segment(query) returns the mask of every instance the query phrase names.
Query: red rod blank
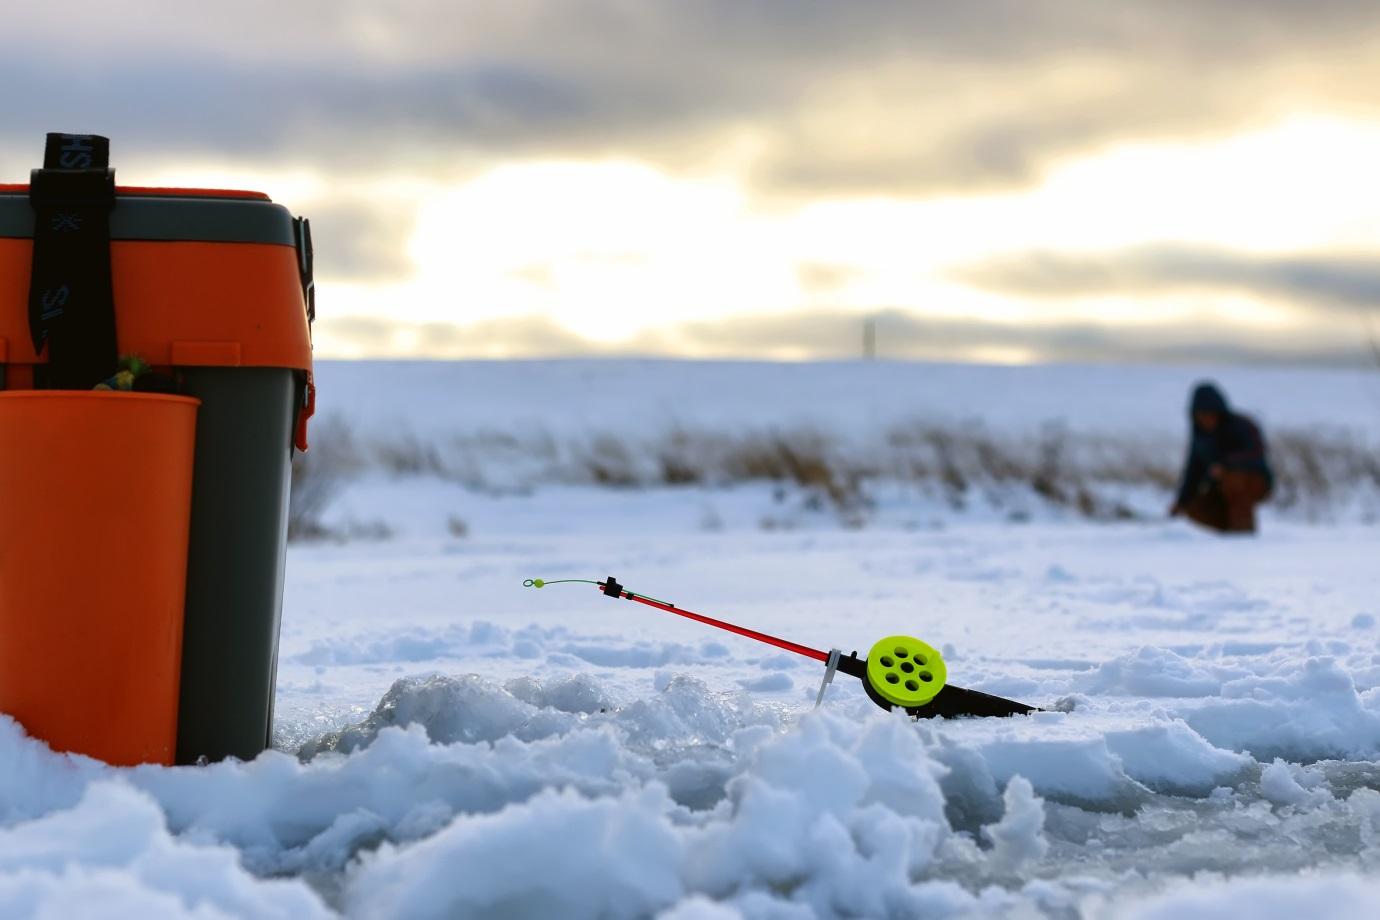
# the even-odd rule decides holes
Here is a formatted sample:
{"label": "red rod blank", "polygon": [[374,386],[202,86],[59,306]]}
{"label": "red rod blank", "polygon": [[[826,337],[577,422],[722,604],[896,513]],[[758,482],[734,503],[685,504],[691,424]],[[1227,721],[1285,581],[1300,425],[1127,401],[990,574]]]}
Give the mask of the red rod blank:
{"label": "red rod blank", "polygon": [[787,651],[827,663],[829,659],[829,653],[720,620],[669,605],[625,591],[623,597],[656,609],[681,616],[772,645]]}

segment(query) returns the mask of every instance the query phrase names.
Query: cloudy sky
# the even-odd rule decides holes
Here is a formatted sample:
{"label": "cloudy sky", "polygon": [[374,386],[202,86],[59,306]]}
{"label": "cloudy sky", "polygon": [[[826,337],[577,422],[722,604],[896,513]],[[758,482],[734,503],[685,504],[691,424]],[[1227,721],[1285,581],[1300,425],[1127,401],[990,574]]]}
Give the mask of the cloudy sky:
{"label": "cloudy sky", "polygon": [[318,252],[320,356],[453,356],[604,354],[795,358],[856,356],[869,318],[882,356],[1013,362],[1038,360],[1366,362],[1380,324],[1380,3],[1339,0],[911,0],[475,0],[240,0],[232,5],[136,0],[7,6],[0,86],[0,179],[21,180],[40,157],[45,130],[107,133],[122,182],[259,188],[313,220]]}

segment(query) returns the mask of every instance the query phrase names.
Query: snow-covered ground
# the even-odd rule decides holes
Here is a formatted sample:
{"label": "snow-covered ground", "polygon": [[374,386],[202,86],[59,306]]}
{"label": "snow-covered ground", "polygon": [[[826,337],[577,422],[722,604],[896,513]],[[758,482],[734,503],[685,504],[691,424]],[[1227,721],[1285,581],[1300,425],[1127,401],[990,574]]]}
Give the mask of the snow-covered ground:
{"label": "snow-covered ground", "polygon": [[326,414],[340,410],[365,428],[401,426],[428,433],[487,430],[500,432],[641,429],[669,424],[710,428],[808,425],[848,435],[919,416],[943,420],[980,420],[999,430],[1034,428],[1051,421],[1065,421],[1076,429],[1117,432],[1150,430],[1180,435],[1189,388],[1198,378],[1216,379],[1234,401],[1269,427],[1334,425],[1380,427],[1380,371],[1231,367],[1089,366],[1067,365],[1002,366],[889,362],[681,362],[650,360],[564,360],[483,362],[323,362],[318,365],[319,409]]}
{"label": "snow-covered ground", "polygon": [[[289,554],[274,751],[248,764],[118,770],[49,750],[0,721],[0,916],[565,917],[775,918],[820,917],[1352,917],[1380,915],[1380,528],[1357,521],[1316,525],[1266,512],[1258,539],[1220,539],[1162,519],[1097,524],[1035,505],[1019,519],[955,508],[918,490],[880,488],[864,521],[809,509],[770,483],[643,489],[547,484],[512,493],[432,475],[395,476],[369,470],[342,487],[323,520],[383,523],[389,539],[294,544]],[[720,430],[791,420],[850,439],[931,409],[1002,430],[1060,420],[1076,431],[1156,431],[1181,439],[1183,393],[1200,371],[1153,369],[563,363],[325,366],[321,402],[366,431],[408,430],[439,441],[453,434],[649,424],[660,418]],[[878,637],[913,633],[944,651],[951,681],[1049,709],[1017,719],[914,723],[874,708],[852,678],[839,677],[816,712],[820,664],[572,584],[523,589],[522,580],[614,576],[632,589],[815,647],[865,652]],[[1269,425],[1349,427],[1363,443],[1380,429],[1379,385],[1366,375],[1257,370],[1214,374]]]}

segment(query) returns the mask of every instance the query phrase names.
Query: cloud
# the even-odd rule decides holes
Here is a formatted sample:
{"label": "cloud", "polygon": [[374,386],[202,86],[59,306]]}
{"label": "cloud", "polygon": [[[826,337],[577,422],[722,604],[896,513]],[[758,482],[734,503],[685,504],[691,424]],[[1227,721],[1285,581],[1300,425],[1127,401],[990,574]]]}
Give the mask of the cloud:
{"label": "cloud", "polygon": [[955,278],[987,289],[1024,298],[1066,298],[1087,296],[1149,294],[1178,290],[1217,290],[1244,293],[1262,300],[1288,303],[1307,309],[1366,313],[1380,308],[1380,253],[1291,256],[1256,255],[1183,247],[1152,247],[1092,255],[1034,252],[990,260],[955,271]]}
{"label": "cloud", "polygon": [[[1015,323],[968,318],[929,316],[901,310],[881,310],[874,314],[879,355],[899,359],[950,360],[1016,359],[1037,361],[1098,362],[1362,363],[1369,358],[1364,338],[1356,329],[1327,329],[1312,335],[1283,335],[1209,321],[1189,326],[1093,322]],[[721,323],[691,323],[665,333],[689,353],[754,357],[850,358],[860,353],[863,316],[851,312],[817,311],[789,316],[740,317]]]}
{"label": "cloud", "polygon": [[493,158],[621,155],[676,169],[744,143],[754,152],[751,175],[763,193],[797,195],[883,191],[921,195],[1030,184],[1058,159],[1122,140],[1227,133],[1300,104],[1375,112],[1374,87],[1380,79],[1380,6],[1365,2],[1262,0],[990,0],[969,3],[827,2],[820,0],[587,0],[512,0],[501,5],[424,0],[382,7],[357,0],[254,1],[214,6],[144,0],[137,16],[109,3],[29,4],[7,14],[8,52],[0,63],[3,85],[42,90],[8,93],[0,108],[0,166],[27,168],[43,129],[106,130],[130,151],[166,149],[363,171],[419,166],[462,171]]}
{"label": "cloud", "polygon": [[532,316],[495,319],[466,325],[446,323],[411,323],[370,316],[351,316],[318,320],[314,332],[317,348],[324,356],[339,355],[349,356],[450,358],[459,357],[520,357],[592,354],[601,351],[597,346],[544,317]]}
{"label": "cloud", "polygon": [[[389,281],[413,275],[407,250],[420,187],[441,188],[518,161],[616,157],[668,172],[724,169],[747,182],[747,215],[798,213],[815,199],[846,196],[933,198],[1032,187],[1062,161],[1127,141],[1221,137],[1298,112],[1380,118],[1380,5],[1356,0],[975,0],[968,3],[800,0],[512,0],[491,4],[428,0],[382,5],[364,0],[247,0],[234,4],[189,5],[183,0],[143,0],[136,6],[76,0],[62,5],[21,4],[6,14],[7,54],[0,58],[0,85],[18,89],[0,98],[0,179],[19,179],[38,159],[44,130],[86,130],[112,134],[122,179],[139,182],[141,166],[306,175],[322,280]],[[966,283],[1035,300],[1200,289],[1243,292],[1332,316],[1365,312],[1380,284],[1364,253],[1275,258],[1161,247],[1095,256],[1035,252],[968,266],[959,273]],[[852,355],[860,338],[858,313],[823,310],[783,318],[761,315],[665,327],[615,347],[587,341],[549,320],[522,316],[469,327],[342,318],[321,323],[322,348],[354,353],[453,355],[635,352],[780,357]],[[1199,323],[1182,333],[1158,326],[1076,323],[1011,325],[883,310],[878,325],[883,353],[899,357],[1018,355],[1058,358],[1324,360],[1349,355],[1350,325],[1298,335]],[[825,235],[799,239],[797,284],[806,304],[839,303],[854,284],[846,246],[815,246]],[[511,276],[556,291],[555,276],[536,250]],[[1297,177],[1327,169],[1324,162],[1298,162]],[[393,200],[368,194],[375,187],[401,190]]]}
{"label": "cloud", "polygon": [[400,208],[387,201],[368,202],[333,199],[315,204],[310,213],[316,272],[323,278],[347,281],[359,280],[376,281],[398,280],[410,275],[415,268],[405,252],[412,233],[414,213],[410,209]]}
{"label": "cloud", "polygon": [[828,293],[835,292],[859,278],[864,273],[855,266],[814,261],[806,261],[797,266],[796,273],[802,287],[809,293]]}
{"label": "cloud", "polygon": [[644,356],[765,359],[845,359],[860,356],[864,318],[871,317],[876,323],[878,352],[883,358],[940,361],[995,360],[1155,363],[1281,363],[1365,365],[1373,360],[1362,329],[1333,325],[1303,332],[1276,333],[1207,321],[1191,326],[1073,322],[1017,325],[976,319],[927,316],[890,308],[867,314],[826,310],[786,315],[741,316],[722,321],[670,325],[622,342],[590,341],[541,317],[516,317],[465,325],[441,323],[416,324],[373,318],[324,319],[318,322],[318,346],[323,356],[361,354],[376,356],[445,358],[488,357]]}

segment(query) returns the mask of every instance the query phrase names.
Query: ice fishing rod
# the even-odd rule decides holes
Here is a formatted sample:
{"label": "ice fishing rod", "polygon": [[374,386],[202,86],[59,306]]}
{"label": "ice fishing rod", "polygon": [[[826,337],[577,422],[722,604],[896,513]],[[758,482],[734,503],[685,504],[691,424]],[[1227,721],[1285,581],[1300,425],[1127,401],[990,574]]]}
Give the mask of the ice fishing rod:
{"label": "ice fishing rod", "polygon": [[940,652],[920,639],[900,634],[878,640],[862,660],[855,651],[845,657],[839,649],[820,650],[685,609],[656,598],[630,592],[610,576],[603,582],[581,579],[544,580],[531,578],[523,582],[524,587],[540,588],[555,584],[576,583],[593,585],[609,598],[624,599],[716,627],[825,664],[826,670],[816,701],[817,707],[837,671],[859,679],[870,699],[885,710],[901,708],[914,717],[1012,716],[1036,711],[1036,707],[947,683],[947,667]]}

